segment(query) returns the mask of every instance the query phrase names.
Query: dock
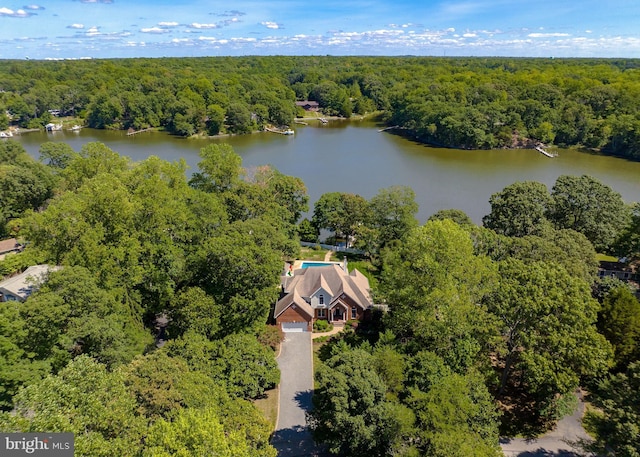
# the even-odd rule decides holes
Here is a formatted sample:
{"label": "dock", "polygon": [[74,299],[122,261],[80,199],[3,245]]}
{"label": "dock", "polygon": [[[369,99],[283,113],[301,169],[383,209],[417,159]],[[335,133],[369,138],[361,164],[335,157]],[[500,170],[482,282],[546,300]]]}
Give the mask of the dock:
{"label": "dock", "polygon": [[285,135],[292,135],[295,133],[294,131],[290,129],[284,130],[280,130],[267,127],[265,127],[264,130],[270,132]]}
{"label": "dock", "polygon": [[154,128],[147,128],[145,129],[140,130],[136,131],[134,130],[130,130],[127,132],[127,136],[132,136],[137,134],[154,130]]}
{"label": "dock", "polygon": [[399,124],[398,125],[392,126],[384,128],[378,130],[378,132],[383,132],[389,130],[400,128]]}
{"label": "dock", "polygon": [[546,156],[550,158],[558,157],[557,156],[557,154],[553,154],[548,152],[545,150],[540,146],[536,146],[535,149],[536,150]]}
{"label": "dock", "polygon": [[295,125],[296,124],[305,125],[310,125],[306,122],[297,120],[294,120]]}

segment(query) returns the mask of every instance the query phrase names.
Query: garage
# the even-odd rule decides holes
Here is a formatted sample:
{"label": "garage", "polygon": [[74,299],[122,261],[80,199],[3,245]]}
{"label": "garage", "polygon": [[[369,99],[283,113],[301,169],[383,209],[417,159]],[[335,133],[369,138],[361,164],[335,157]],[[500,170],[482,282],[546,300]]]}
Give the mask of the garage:
{"label": "garage", "polygon": [[282,321],[281,326],[283,332],[303,332],[307,331],[308,327],[308,326],[307,322],[283,322]]}

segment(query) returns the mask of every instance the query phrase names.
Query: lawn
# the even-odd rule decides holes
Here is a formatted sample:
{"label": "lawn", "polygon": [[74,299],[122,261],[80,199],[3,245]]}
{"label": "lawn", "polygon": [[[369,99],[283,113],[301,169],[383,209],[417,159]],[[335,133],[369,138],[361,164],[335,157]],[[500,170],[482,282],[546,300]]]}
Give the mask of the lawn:
{"label": "lawn", "polygon": [[617,262],[619,258],[612,256],[599,253],[597,254],[596,255],[596,259],[598,262],[602,261]]}
{"label": "lawn", "polygon": [[278,414],[279,396],[279,388],[278,387],[264,392],[266,397],[258,399],[253,402],[257,409],[261,411],[266,419],[267,419],[272,426],[273,430],[275,430],[277,425]]}
{"label": "lawn", "polygon": [[324,261],[325,256],[328,250],[322,249],[315,249],[307,247],[301,247],[301,251],[300,255],[301,259],[313,261]]}

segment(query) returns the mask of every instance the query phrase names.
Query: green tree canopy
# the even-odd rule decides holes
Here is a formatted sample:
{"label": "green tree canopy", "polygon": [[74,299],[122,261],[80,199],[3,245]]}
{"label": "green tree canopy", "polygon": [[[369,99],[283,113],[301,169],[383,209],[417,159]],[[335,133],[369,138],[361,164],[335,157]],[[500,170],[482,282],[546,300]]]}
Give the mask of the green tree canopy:
{"label": "green tree canopy", "polygon": [[622,199],[621,195],[591,176],[584,175],[579,177],[563,175],[559,177],[553,187],[551,194],[553,201],[547,213],[548,217],[555,227],[572,229],[584,234],[593,244],[596,249],[601,251],[609,248],[628,222],[629,212]]}
{"label": "green tree canopy", "polygon": [[477,361],[482,348],[487,349],[494,331],[490,317],[484,308],[477,305],[485,295],[492,290],[496,280],[494,267],[488,258],[474,255],[472,242],[468,232],[451,220],[432,221],[411,231],[398,246],[388,251],[384,259],[380,288],[381,297],[391,306],[386,325],[400,338],[410,338],[414,350],[426,349],[433,351],[446,360],[454,369],[463,372]]}
{"label": "green tree canopy", "polygon": [[613,346],[615,364],[620,369],[625,369],[629,363],[640,359],[640,304],[627,285],[623,285],[609,291],[604,298],[598,317],[598,328],[601,332]]}
{"label": "green tree canopy", "polygon": [[491,213],[483,218],[484,226],[493,230],[502,235],[520,237],[538,233],[546,221],[545,215],[552,201],[546,186],[537,182],[528,181],[524,182],[517,182],[506,187],[501,191],[490,197]]}
{"label": "green tree canopy", "polygon": [[[386,386],[373,367],[371,355],[362,350],[354,349],[335,356],[327,361],[318,371],[316,375],[317,386],[313,398],[314,408],[310,414],[310,425],[316,440],[328,444],[330,452],[334,454],[356,456],[384,456],[392,454],[396,445],[401,445],[397,441],[401,434],[403,424],[397,408],[385,398]],[[344,430],[349,430],[349,439],[344,439],[343,434]]]}
{"label": "green tree canopy", "polygon": [[595,448],[595,452],[611,452],[620,457],[634,457],[640,455],[640,412],[637,407],[640,402],[640,361],[630,364],[626,372],[615,375],[605,380],[599,385],[594,400],[595,405],[602,409],[603,415],[596,423],[598,435]]}
{"label": "green tree canopy", "polygon": [[537,411],[545,418],[554,417],[557,411],[559,396],[569,394],[578,386],[581,376],[593,376],[606,371],[610,363],[611,347],[595,327],[598,304],[592,299],[589,284],[582,279],[570,276],[565,269],[556,264],[541,262],[525,263],[515,259],[509,259],[499,263],[499,286],[486,299],[489,312],[499,319],[505,347],[500,363],[502,372],[500,394],[508,386],[518,386],[526,391],[538,404]]}

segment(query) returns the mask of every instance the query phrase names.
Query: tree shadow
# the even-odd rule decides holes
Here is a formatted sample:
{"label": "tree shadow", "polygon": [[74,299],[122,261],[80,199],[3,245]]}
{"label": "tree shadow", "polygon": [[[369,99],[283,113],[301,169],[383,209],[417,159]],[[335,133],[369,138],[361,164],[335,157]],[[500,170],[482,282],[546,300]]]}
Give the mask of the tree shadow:
{"label": "tree shadow", "polygon": [[272,446],[274,446],[278,452],[278,457],[321,456],[316,451],[314,442],[311,434],[305,426],[295,426],[290,428],[276,431],[273,435],[271,441]]}
{"label": "tree shadow", "polygon": [[312,408],[312,402],[313,392],[314,391],[310,390],[303,391],[297,392],[294,398],[298,406],[305,411],[310,411]]}
{"label": "tree shadow", "polygon": [[537,448],[539,449],[528,451],[524,451],[516,455],[516,457],[580,457],[580,454],[576,454],[575,452],[568,450],[562,450],[554,451],[548,450],[544,448]]}

